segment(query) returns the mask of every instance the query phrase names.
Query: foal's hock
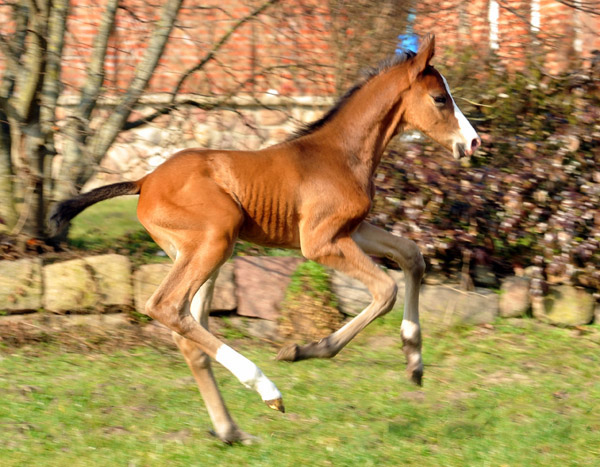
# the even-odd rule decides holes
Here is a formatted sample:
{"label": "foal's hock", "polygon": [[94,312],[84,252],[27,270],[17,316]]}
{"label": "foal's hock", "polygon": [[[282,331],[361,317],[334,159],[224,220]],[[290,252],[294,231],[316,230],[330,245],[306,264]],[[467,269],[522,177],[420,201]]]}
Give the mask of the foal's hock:
{"label": "foal's hock", "polygon": [[229,414],[212,373],[210,359],[214,359],[234,374],[244,386],[256,390],[270,408],[285,411],[280,392],[255,364],[222,342],[208,330],[208,317],[215,279],[221,266],[230,256],[237,238],[263,245],[300,249],[305,257],[343,272],[365,284],[372,295],[372,302],[355,318],[326,338],[303,346],[291,345],[281,349],[277,359],[290,361],[333,357],[369,323],[392,309],[397,293],[395,282],[370,259],[369,255],[390,257],[404,270],[406,278],[406,297],[401,333],[409,378],[421,385],[423,370],[418,306],[420,282],[426,266],[415,242],[395,236],[364,221],[370,209],[375,191],[373,177],[388,142],[400,132],[411,129],[419,130],[453,152],[456,158],[471,156],[480,144],[477,134],[455,104],[445,79],[429,62],[434,54],[434,37],[428,34],[417,53],[396,57],[375,69],[345,94],[322,119],[306,127],[286,142],[258,151],[231,151],[188,149],[179,152],[141,180],[102,187],[58,204],[50,219],[51,226],[58,229],[90,204],[119,195],[139,194],[138,217],[153,238],[174,262],[173,268],[146,304],[146,313],[172,330],[174,338],[196,379],[218,437],[228,443],[252,439],[240,430]]}

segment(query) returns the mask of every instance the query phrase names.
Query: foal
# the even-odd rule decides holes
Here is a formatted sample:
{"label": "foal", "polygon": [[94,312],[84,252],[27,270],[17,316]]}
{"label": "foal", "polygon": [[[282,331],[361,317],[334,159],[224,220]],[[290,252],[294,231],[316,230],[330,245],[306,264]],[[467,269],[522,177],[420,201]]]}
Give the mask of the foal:
{"label": "foal", "polygon": [[139,194],[138,217],[155,241],[174,261],[174,267],[145,305],[147,314],[172,330],[174,338],[195,377],[218,437],[226,443],[251,439],[233,421],[218,390],[210,365],[211,357],[232,372],[244,386],[256,390],[270,408],[285,411],[280,392],[255,364],[216,338],[208,329],[208,317],[215,279],[221,266],[230,256],[237,237],[262,245],[300,249],[305,257],[343,272],[364,283],[372,294],[372,302],[354,319],[326,338],[303,346],[293,345],[282,348],[277,359],[290,361],[333,357],[370,322],[391,310],[396,298],[397,287],[394,281],[370,259],[368,255],[387,257],[398,263],[406,274],[406,297],[401,332],[409,377],[420,385],[423,373],[418,305],[420,282],[426,265],[415,242],[397,237],[365,222],[375,191],[373,177],[387,144],[399,132],[409,129],[419,130],[452,151],[456,158],[472,155],[480,144],[477,134],[453,101],[445,79],[429,63],[434,53],[434,37],[428,34],[417,53],[394,59],[373,72],[348,92],[330,112],[286,142],[258,151],[232,151],[188,149],[179,152],[139,181],[119,183],[99,188],[58,204],[49,222],[56,231],[90,204],[119,195]]}

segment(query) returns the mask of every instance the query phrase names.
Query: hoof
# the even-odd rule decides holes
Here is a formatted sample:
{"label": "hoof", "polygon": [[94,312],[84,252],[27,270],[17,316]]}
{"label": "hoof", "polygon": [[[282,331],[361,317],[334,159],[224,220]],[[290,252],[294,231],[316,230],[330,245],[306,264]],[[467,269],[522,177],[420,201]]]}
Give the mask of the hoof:
{"label": "hoof", "polygon": [[412,382],[417,385],[421,387],[422,385],[423,373],[423,369],[415,369],[417,370],[409,371],[409,377]]}
{"label": "hoof", "polygon": [[260,443],[260,438],[257,437],[244,432],[240,430],[235,430],[235,431],[222,436],[217,433],[212,429],[208,431],[210,435],[218,439],[227,445],[231,445],[239,443],[245,445],[251,445]]}
{"label": "hoof", "polygon": [[269,400],[264,401],[267,406],[272,409],[285,413],[285,408],[281,397],[277,399]]}
{"label": "hoof", "polygon": [[298,357],[299,347],[297,344],[291,344],[281,348],[277,355],[277,360],[288,361],[292,362],[296,361]]}

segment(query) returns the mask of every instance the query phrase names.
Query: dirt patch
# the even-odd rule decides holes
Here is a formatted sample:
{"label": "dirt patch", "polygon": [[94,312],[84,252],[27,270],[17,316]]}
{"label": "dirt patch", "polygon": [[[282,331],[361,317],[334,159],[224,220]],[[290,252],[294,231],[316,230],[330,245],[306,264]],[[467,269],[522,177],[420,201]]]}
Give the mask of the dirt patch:
{"label": "dirt patch", "polygon": [[505,371],[500,370],[493,373],[485,376],[483,379],[487,385],[516,384],[523,384],[530,383],[531,379],[529,376],[517,373],[512,373]]}
{"label": "dirt patch", "polygon": [[[50,313],[33,313],[25,315],[0,316],[0,354],[7,354],[16,349],[24,349],[33,354],[43,353],[46,345],[58,346],[61,351],[69,351],[82,353],[107,352],[118,350],[125,350],[142,346],[146,346],[179,353],[172,337],[171,331],[156,321],[139,322],[140,314],[132,315],[128,313],[55,315]],[[227,333],[228,326],[221,317],[210,316],[210,331],[222,340]]]}
{"label": "dirt patch", "polygon": [[187,429],[183,429],[178,431],[166,433],[162,438],[166,441],[174,442],[178,444],[184,444],[192,439],[193,434],[191,430]]}
{"label": "dirt patch", "polygon": [[303,340],[308,341],[321,339],[329,335],[341,327],[344,317],[335,307],[328,305],[326,301],[321,298],[308,295],[298,295],[292,300],[286,300],[283,304],[279,321],[279,333],[282,338],[286,340]]}
{"label": "dirt patch", "polygon": [[176,348],[172,340],[170,331],[156,323],[139,323],[126,313],[102,315],[54,315],[37,313],[29,315],[10,316],[0,318],[0,352],[8,353],[14,348],[26,348],[34,352],[41,351],[43,347],[39,344],[48,344],[57,345],[64,351],[88,352],[107,351],[137,347],[144,345],[174,349]]}

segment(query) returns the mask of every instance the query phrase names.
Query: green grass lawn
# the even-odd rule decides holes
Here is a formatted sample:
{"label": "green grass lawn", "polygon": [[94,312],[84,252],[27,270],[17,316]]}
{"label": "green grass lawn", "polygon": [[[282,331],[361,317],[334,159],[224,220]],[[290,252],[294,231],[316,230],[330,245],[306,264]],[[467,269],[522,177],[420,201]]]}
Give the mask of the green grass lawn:
{"label": "green grass lawn", "polygon": [[[15,348],[0,344],[0,466],[161,466],[254,465],[263,466],[332,465],[507,466],[600,465],[600,325],[589,326],[583,331],[550,327],[531,320],[500,321],[492,327],[467,327],[441,331],[425,328],[425,387],[417,388],[406,380],[399,331],[402,312],[396,311],[374,323],[332,361],[312,360],[292,364],[275,362],[276,349],[267,344],[240,338],[239,331],[224,329],[230,344],[255,361],[283,392],[287,413],[282,415],[265,407],[258,395],[243,388],[231,374],[214,365],[225,398],[240,427],[262,439],[256,446],[226,446],[208,434],[210,422],[189,370],[178,353],[168,346],[100,346],[109,352],[91,351],[79,352],[50,338],[50,343]],[[71,246],[97,253],[112,251],[129,255],[136,264],[165,259],[135,217],[136,197],[108,200],[91,207],[75,218],[69,237]],[[235,250],[239,254],[281,254],[280,250],[257,249],[240,242]],[[82,330],[78,340],[93,339]]]}
{"label": "green grass lawn", "polygon": [[288,413],[282,415],[267,408],[256,394],[242,387],[229,373],[216,365],[215,370],[232,413],[242,428],[262,439],[254,446],[226,446],[208,435],[209,419],[189,371],[177,352],[167,347],[140,347],[103,353],[67,353],[54,343],[17,349],[0,346],[0,465],[89,466],[324,465],[529,466],[600,465],[600,328],[593,326],[582,336],[575,330],[554,328],[523,319],[518,326],[499,322],[493,328],[477,327],[425,332],[426,381],[422,390],[405,380],[399,336],[400,312],[396,311],[368,328],[332,361],[312,360],[291,364],[274,361],[275,349],[266,344],[238,338],[231,344],[257,363],[282,391]]}
{"label": "green grass lawn", "polygon": [[90,255],[111,252],[128,255],[136,266],[147,263],[167,261],[168,260],[137,219],[136,211],[137,205],[137,196],[126,196],[107,200],[92,206],[84,211],[73,219],[69,233],[68,242],[70,247],[75,249],[84,250]]}

